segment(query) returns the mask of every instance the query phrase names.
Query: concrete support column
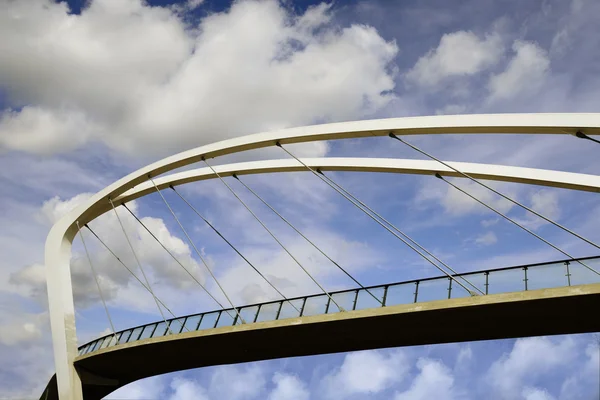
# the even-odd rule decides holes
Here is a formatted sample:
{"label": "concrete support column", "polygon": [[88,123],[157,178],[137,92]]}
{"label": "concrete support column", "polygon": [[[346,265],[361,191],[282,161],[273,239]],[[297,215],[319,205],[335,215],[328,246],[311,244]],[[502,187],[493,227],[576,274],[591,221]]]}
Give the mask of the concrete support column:
{"label": "concrete support column", "polygon": [[78,352],[72,287],[70,269],[70,264],[72,241],[76,230],[59,221],[51,230],[46,242],[45,251],[45,258],[47,286],[50,319],[58,393],[60,400],[83,400],[81,380],[74,366],[74,360]]}

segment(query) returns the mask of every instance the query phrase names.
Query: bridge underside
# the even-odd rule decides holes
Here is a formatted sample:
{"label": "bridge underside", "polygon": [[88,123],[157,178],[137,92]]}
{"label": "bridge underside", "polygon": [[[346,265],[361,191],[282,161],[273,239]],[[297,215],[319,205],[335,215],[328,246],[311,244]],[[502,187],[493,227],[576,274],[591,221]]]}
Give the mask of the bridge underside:
{"label": "bridge underside", "polygon": [[[125,384],[147,377],[170,372],[201,367],[300,356],[393,347],[549,335],[600,332],[600,319],[596,317],[600,304],[600,284],[585,285],[428,302],[298,318],[219,328],[148,339],[109,348],[77,358],[76,365],[81,375],[85,399],[100,399]],[[42,398],[57,399],[54,378]]]}

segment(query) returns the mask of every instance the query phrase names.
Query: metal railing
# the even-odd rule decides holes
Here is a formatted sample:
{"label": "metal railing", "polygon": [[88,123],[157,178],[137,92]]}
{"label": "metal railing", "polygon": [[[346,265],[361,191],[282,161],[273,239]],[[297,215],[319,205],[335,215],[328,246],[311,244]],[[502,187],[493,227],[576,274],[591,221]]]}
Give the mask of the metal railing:
{"label": "metal railing", "polygon": [[[495,294],[596,283],[600,283],[600,276],[572,260],[558,261],[517,266],[459,274],[455,276],[463,276],[487,294]],[[369,287],[331,292],[331,298],[345,310],[350,311],[396,305],[466,297],[470,296],[464,289],[452,286],[452,280],[446,276],[442,276]],[[233,308],[200,313],[147,324],[128,329],[96,339],[79,347],[79,355],[88,354],[104,348],[140,340],[185,332],[237,325],[242,324]],[[239,314],[245,323],[252,323],[340,312],[338,308],[332,304],[329,295],[317,294],[302,297],[237,307]],[[595,270],[600,270],[600,256],[579,258]],[[381,303],[374,299],[367,290],[379,299]]]}

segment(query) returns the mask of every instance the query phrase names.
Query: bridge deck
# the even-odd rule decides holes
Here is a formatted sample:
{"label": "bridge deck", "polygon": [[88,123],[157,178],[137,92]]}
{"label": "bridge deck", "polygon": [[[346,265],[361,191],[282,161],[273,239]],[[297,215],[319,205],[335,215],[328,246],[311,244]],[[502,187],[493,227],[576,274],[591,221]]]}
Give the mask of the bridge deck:
{"label": "bridge deck", "polygon": [[[446,277],[440,277],[373,287],[368,290],[385,301],[383,307],[363,289],[334,292],[332,298],[348,311],[340,313],[325,295],[307,296],[291,300],[301,309],[301,315],[284,301],[278,301],[242,307],[238,310],[247,323],[239,324],[232,309],[191,315],[168,321],[174,328],[171,334],[163,321],[121,331],[117,336],[119,343],[107,336],[81,346],[76,365],[81,375],[86,398],[97,399],[130,382],[146,377],[184,369],[287,357],[401,346],[600,331],[600,319],[593,317],[600,306],[600,277],[578,263],[561,261],[463,274],[472,282],[486,291],[489,295],[472,297]],[[586,264],[597,267],[600,262],[600,257],[586,259]]]}
{"label": "bridge deck", "polygon": [[[460,274],[456,276],[466,278],[486,294],[495,294],[596,283],[600,283],[600,277],[580,264],[570,261],[565,260],[555,262],[534,264]],[[446,276],[436,277],[371,287],[364,289],[355,289],[332,292],[330,297],[346,311],[360,310],[379,307],[469,297],[466,291]],[[163,321],[159,321],[117,332],[116,338],[112,334],[99,338],[80,347],[79,355],[86,355],[105,348],[145,339],[194,331],[242,324],[236,312],[233,308],[201,313]],[[244,306],[237,309],[245,323],[252,323],[334,313],[340,312],[338,308],[325,293],[289,299]],[[580,259],[591,267],[600,267],[600,256]],[[372,295],[378,298],[381,304]]]}

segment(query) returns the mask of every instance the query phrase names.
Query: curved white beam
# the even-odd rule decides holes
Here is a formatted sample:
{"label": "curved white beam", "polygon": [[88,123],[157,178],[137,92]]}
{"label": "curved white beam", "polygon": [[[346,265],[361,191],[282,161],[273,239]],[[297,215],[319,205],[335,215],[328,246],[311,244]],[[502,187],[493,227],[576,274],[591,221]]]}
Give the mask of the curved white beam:
{"label": "curved white beam", "polygon": [[[600,176],[550,170],[483,164],[456,162],[446,162],[451,166],[477,179],[500,181],[537,185],[592,192],[600,192]],[[409,159],[359,158],[335,158],[315,158],[301,159],[304,163],[314,169],[320,169],[324,171],[343,171],[433,175],[437,173],[444,176],[462,177],[461,175],[436,161]],[[294,159],[245,162],[221,165],[213,167],[218,174],[225,177],[235,174],[244,175],[284,172],[293,172],[308,171]],[[159,177],[154,180],[159,189],[185,184],[197,181],[218,178],[210,168],[201,168]],[[151,182],[145,182],[117,197],[114,201],[115,205],[131,201],[156,191]]]}
{"label": "curved white beam", "polygon": [[410,117],[337,123],[294,128],[239,137],[203,146],[168,157],[140,169],[110,185],[95,195],[83,206],[55,225],[56,229],[66,232],[67,236],[73,236],[75,232],[75,219],[90,220],[86,213],[92,213],[97,202],[105,201],[109,197],[113,199],[135,186],[147,180],[148,176],[154,176],[201,161],[202,157],[209,158],[255,149],[273,146],[278,142],[284,144],[360,137],[383,136],[393,133],[397,135],[440,134],[462,133],[467,134],[575,134],[578,130],[589,135],[600,135],[600,113],[574,113],[572,114],[493,114]]}
{"label": "curved white beam", "polygon": [[460,133],[467,134],[574,134],[578,131],[591,135],[600,135],[600,114],[507,114],[416,117],[361,121],[302,127],[252,135],[231,139],[203,146],[168,157],[138,170],[110,185],[93,196],[85,203],[65,216],[53,226],[46,240],[45,257],[50,315],[54,349],[57,383],[61,399],[80,399],[82,395],[78,376],[73,362],[77,352],[70,268],[71,243],[77,231],[76,222],[85,223],[97,216],[106,206],[108,198],[115,198],[152,177],[212,157],[271,146],[278,142],[285,144],[360,137],[383,136],[393,133],[397,135],[438,134]]}

